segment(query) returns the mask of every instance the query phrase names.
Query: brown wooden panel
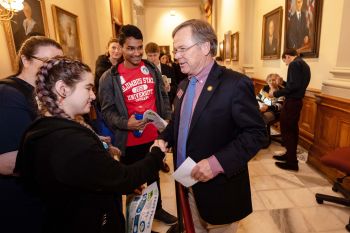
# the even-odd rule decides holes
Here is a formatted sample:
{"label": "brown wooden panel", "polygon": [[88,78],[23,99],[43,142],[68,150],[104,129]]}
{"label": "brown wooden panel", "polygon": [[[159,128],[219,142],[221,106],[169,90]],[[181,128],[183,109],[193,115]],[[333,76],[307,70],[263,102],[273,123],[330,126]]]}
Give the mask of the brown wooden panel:
{"label": "brown wooden panel", "polygon": [[255,94],[258,94],[259,92],[263,87],[263,86],[267,84],[265,80],[258,79],[256,78],[252,78],[254,85]]}
{"label": "brown wooden panel", "polygon": [[315,126],[317,109],[316,98],[316,94],[320,94],[320,91],[315,89],[308,89],[303,100],[303,106],[299,122],[300,136],[300,144],[307,149],[309,149],[313,142],[314,138]]}
{"label": "brown wooden panel", "polygon": [[313,165],[321,171],[326,174],[326,176],[332,180],[334,180],[342,174],[340,171],[327,167],[320,162],[320,157],[332,150],[339,147],[350,146],[350,99],[345,99],[322,94],[316,95],[317,101],[317,113],[314,138],[314,142],[309,152],[309,163]]}

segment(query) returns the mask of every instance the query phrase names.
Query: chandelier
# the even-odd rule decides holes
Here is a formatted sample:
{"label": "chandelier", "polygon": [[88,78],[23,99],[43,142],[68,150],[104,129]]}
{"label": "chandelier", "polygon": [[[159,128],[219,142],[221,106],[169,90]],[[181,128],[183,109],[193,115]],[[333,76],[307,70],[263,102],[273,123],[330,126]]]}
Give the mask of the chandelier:
{"label": "chandelier", "polygon": [[0,22],[5,21],[9,21],[14,16],[15,12],[17,12],[23,9],[23,0],[0,0]]}

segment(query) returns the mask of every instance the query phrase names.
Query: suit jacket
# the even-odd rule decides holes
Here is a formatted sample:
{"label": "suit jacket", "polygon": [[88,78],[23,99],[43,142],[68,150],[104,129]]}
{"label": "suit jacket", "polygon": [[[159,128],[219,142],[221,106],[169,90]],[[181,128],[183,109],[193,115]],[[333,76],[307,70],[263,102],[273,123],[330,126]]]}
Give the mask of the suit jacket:
{"label": "suit jacket", "polygon": [[273,37],[271,45],[269,42],[269,37],[266,37],[265,44],[265,54],[263,55],[277,55],[278,50],[277,43],[277,38],[275,37]]}
{"label": "suit jacket", "polygon": [[165,64],[162,64],[161,62],[161,71],[162,75],[164,75],[168,76],[166,77],[171,79],[170,87],[171,87],[169,94],[168,92],[169,100],[170,104],[172,104],[176,93],[177,88],[177,84],[175,78],[175,73],[173,68]]}
{"label": "suit jacket", "polygon": [[[251,198],[247,162],[256,154],[266,141],[266,129],[256,101],[252,81],[247,77],[241,74],[214,63],[194,110],[187,141],[187,154],[196,162],[209,157],[214,154],[224,170],[224,174],[220,174],[208,182],[199,182],[192,187],[199,213],[204,220],[212,224],[225,224],[242,219],[252,211]],[[181,105],[188,83],[188,79],[185,79],[180,85],[174,101],[175,111],[172,120],[159,138],[169,142],[174,148],[174,156],[176,152]]]}
{"label": "suit jacket", "polygon": [[287,43],[287,48],[292,48],[296,49],[301,48],[304,44],[304,37],[309,35],[309,30],[307,26],[307,22],[306,15],[304,11],[302,11],[301,14],[300,19],[297,18],[297,13],[294,13],[291,17],[289,23],[289,30]]}

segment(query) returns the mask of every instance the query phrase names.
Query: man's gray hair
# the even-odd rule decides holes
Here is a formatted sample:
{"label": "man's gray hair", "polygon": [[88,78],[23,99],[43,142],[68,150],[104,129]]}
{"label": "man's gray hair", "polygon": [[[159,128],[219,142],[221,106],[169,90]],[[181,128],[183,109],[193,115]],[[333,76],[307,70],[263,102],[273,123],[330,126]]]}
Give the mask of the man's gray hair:
{"label": "man's gray hair", "polygon": [[172,37],[174,38],[175,34],[181,29],[186,27],[190,27],[192,31],[192,37],[195,41],[203,43],[205,42],[209,42],[210,44],[210,53],[213,57],[216,56],[217,52],[217,38],[216,34],[214,30],[210,24],[202,20],[195,19],[191,19],[184,22],[179,25],[173,30]]}

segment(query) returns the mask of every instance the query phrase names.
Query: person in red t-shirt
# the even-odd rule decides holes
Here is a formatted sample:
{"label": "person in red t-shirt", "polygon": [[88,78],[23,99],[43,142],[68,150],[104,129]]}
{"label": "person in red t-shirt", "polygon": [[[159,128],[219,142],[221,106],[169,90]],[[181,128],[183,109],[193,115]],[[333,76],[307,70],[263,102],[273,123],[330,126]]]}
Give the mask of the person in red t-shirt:
{"label": "person in red t-shirt", "polygon": [[[121,162],[127,164],[132,164],[144,159],[154,141],[158,136],[157,130],[153,124],[147,124],[141,120],[137,120],[137,115],[142,115],[145,111],[150,109],[158,113],[163,119],[168,120],[171,118],[171,112],[168,95],[166,93],[160,72],[154,64],[142,59],[143,51],[143,37],[141,32],[135,25],[126,25],[121,28],[119,36],[119,43],[122,47],[122,52],[124,61],[120,62],[104,73],[100,80],[99,97],[103,116],[108,126],[113,132],[115,136],[115,146],[122,150]],[[155,219],[159,220],[169,225],[173,225],[177,222],[177,218],[166,211],[162,208],[161,193],[160,193],[155,214]],[[159,177],[155,180],[149,180],[148,185],[157,180],[159,192],[160,190],[159,181]]]}

